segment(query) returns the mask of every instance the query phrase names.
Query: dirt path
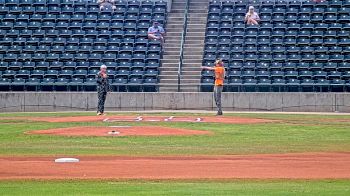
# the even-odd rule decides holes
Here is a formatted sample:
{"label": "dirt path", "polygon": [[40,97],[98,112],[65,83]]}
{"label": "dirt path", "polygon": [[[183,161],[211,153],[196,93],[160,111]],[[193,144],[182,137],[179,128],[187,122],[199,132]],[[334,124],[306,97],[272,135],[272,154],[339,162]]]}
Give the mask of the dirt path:
{"label": "dirt path", "polygon": [[255,155],[219,156],[170,157],[110,157],[106,156],[98,157],[80,157],[80,163],[54,163],[55,157],[0,157],[0,179],[233,179],[237,178],[272,179],[278,179],[282,178],[291,179],[330,179],[341,178],[350,179],[350,153],[309,153],[306,154]]}

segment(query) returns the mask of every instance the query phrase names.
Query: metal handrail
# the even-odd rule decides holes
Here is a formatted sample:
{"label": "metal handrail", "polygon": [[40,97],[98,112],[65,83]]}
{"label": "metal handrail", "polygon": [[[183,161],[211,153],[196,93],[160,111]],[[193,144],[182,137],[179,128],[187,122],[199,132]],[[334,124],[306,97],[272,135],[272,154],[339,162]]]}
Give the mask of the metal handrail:
{"label": "metal handrail", "polygon": [[187,20],[189,5],[189,0],[187,0],[186,3],[185,7],[185,11],[183,25],[183,29],[181,37],[180,54],[180,56],[178,68],[178,82],[177,91],[180,92],[181,76],[182,71],[183,57],[183,50],[185,39],[186,34],[187,30]]}

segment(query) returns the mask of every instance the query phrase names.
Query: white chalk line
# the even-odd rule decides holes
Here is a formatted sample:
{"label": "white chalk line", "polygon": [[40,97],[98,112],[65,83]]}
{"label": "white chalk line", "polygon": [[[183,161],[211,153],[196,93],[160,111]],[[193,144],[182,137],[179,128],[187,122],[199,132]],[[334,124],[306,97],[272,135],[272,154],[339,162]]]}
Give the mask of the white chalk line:
{"label": "white chalk line", "polygon": [[201,118],[196,118],[193,120],[180,120],[175,118],[177,117],[172,116],[168,117],[164,117],[164,119],[163,120],[153,119],[147,120],[142,117],[142,116],[138,116],[134,119],[112,119],[106,118],[102,121],[105,122],[142,122],[140,121],[147,122],[159,122],[164,121],[169,122],[202,122],[203,119]]}

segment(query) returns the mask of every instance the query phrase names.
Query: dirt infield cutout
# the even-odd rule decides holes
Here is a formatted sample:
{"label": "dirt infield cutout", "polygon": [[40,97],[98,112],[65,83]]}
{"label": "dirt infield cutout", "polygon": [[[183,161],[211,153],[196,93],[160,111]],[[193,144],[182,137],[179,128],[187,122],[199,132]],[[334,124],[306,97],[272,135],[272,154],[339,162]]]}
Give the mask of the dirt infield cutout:
{"label": "dirt infield cutout", "polygon": [[350,153],[301,153],[299,154],[242,155],[212,156],[144,157],[97,156],[78,156],[80,162],[62,164],[53,162],[58,157],[0,157],[0,167],[4,172],[0,172],[0,179],[350,179]]}
{"label": "dirt infield cutout", "polygon": [[25,132],[28,134],[38,134],[49,135],[72,136],[170,136],[199,135],[207,135],[212,133],[208,131],[203,131],[193,130],[174,128],[154,126],[121,126],[99,127],[89,127],[77,127],[61,128],[44,130],[40,130]]}

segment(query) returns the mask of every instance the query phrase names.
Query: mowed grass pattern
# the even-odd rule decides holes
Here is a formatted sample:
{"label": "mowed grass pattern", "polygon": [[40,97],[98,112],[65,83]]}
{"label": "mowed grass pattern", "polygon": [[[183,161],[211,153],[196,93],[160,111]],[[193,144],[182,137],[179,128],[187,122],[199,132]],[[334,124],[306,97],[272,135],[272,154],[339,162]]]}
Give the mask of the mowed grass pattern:
{"label": "mowed grass pattern", "polygon": [[286,181],[278,181],[235,180],[231,181],[220,182],[216,181],[212,182],[202,181],[193,182],[189,181],[185,182],[171,181],[166,182],[146,181],[22,181],[0,182],[0,195],[51,195],[55,195],[59,196],[64,195],[121,195],[125,196],[132,195],[148,196],[167,195],[183,196],[190,195],[210,196],[217,195],[245,195],[254,196],[258,195],[265,196],[289,196],[312,195],[318,196],[323,195],[330,195],[345,196],[350,194],[349,181],[343,180],[298,181],[294,180]]}
{"label": "mowed grass pattern", "polygon": [[[328,152],[335,151],[348,152],[350,149],[350,116],[329,116],[307,115],[292,115],[250,114],[237,114],[237,116],[242,116],[250,118],[257,118],[274,119],[280,121],[272,123],[250,124],[197,123],[171,122],[157,122],[139,123],[133,122],[115,123],[93,122],[56,123],[38,122],[24,120],[0,119],[0,154],[5,155],[80,155],[129,155],[133,156],[164,155],[217,155],[240,154],[282,153],[305,152]],[[119,137],[72,137],[41,135],[33,135],[23,134],[27,131],[76,126],[109,126],[112,125],[129,125],[133,126],[150,125],[164,126],[198,130],[205,130],[213,132],[213,135],[190,136],[174,136],[144,137],[137,136]],[[49,113],[49,115],[73,116],[75,113]],[[43,113],[35,114],[29,114],[25,113],[24,115],[33,116],[43,116]],[[77,113],[79,115],[93,115],[93,113]],[[20,114],[11,114],[6,117],[17,116]],[[167,116],[174,114],[157,114]],[[201,116],[209,114],[195,114]]]}
{"label": "mowed grass pattern", "polygon": [[[5,117],[64,116],[87,116],[95,113],[26,113],[0,114],[0,156],[34,156],[57,155],[116,155],[139,156],[194,155],[214,155],[247,154],[310,152],[350,152],[350,116],[342,115],[327,116],[323,115],[246,114],[229,114],[226,116],[237,116],[251,118],[259,118],[279,120],[278,122],[257,124],[184,123],[164,122],[154,123],[113,123],[91,122],[57,123],[36,122],[22,119],[5,119]],[[350,179],[336,180],[288,180],[284,179],[278,180],[248,180],[229,180],[221,181],[217,180],[181,181],[164,180],[158,181],[133,180],[123,181],[113,181],[109,180],[93,181],[68,180],[62,181],[38,181],[34,180],[22,181],[0,181],[0,195],[350,195]],[[111,125],[129,125],[134,126],[153,125],[212,131],[214,135],[188,136],[180,136],[140,137],[131,136],[125,137],[71,137],[40,135],[33,135],[23,134],[27,131],[76,126],[109,126]],[[204,116],[209,114],[152,113],[148,115],[174,116],[179,115]],[[112,115],[140,115],[131,113],[121,113]]]}

